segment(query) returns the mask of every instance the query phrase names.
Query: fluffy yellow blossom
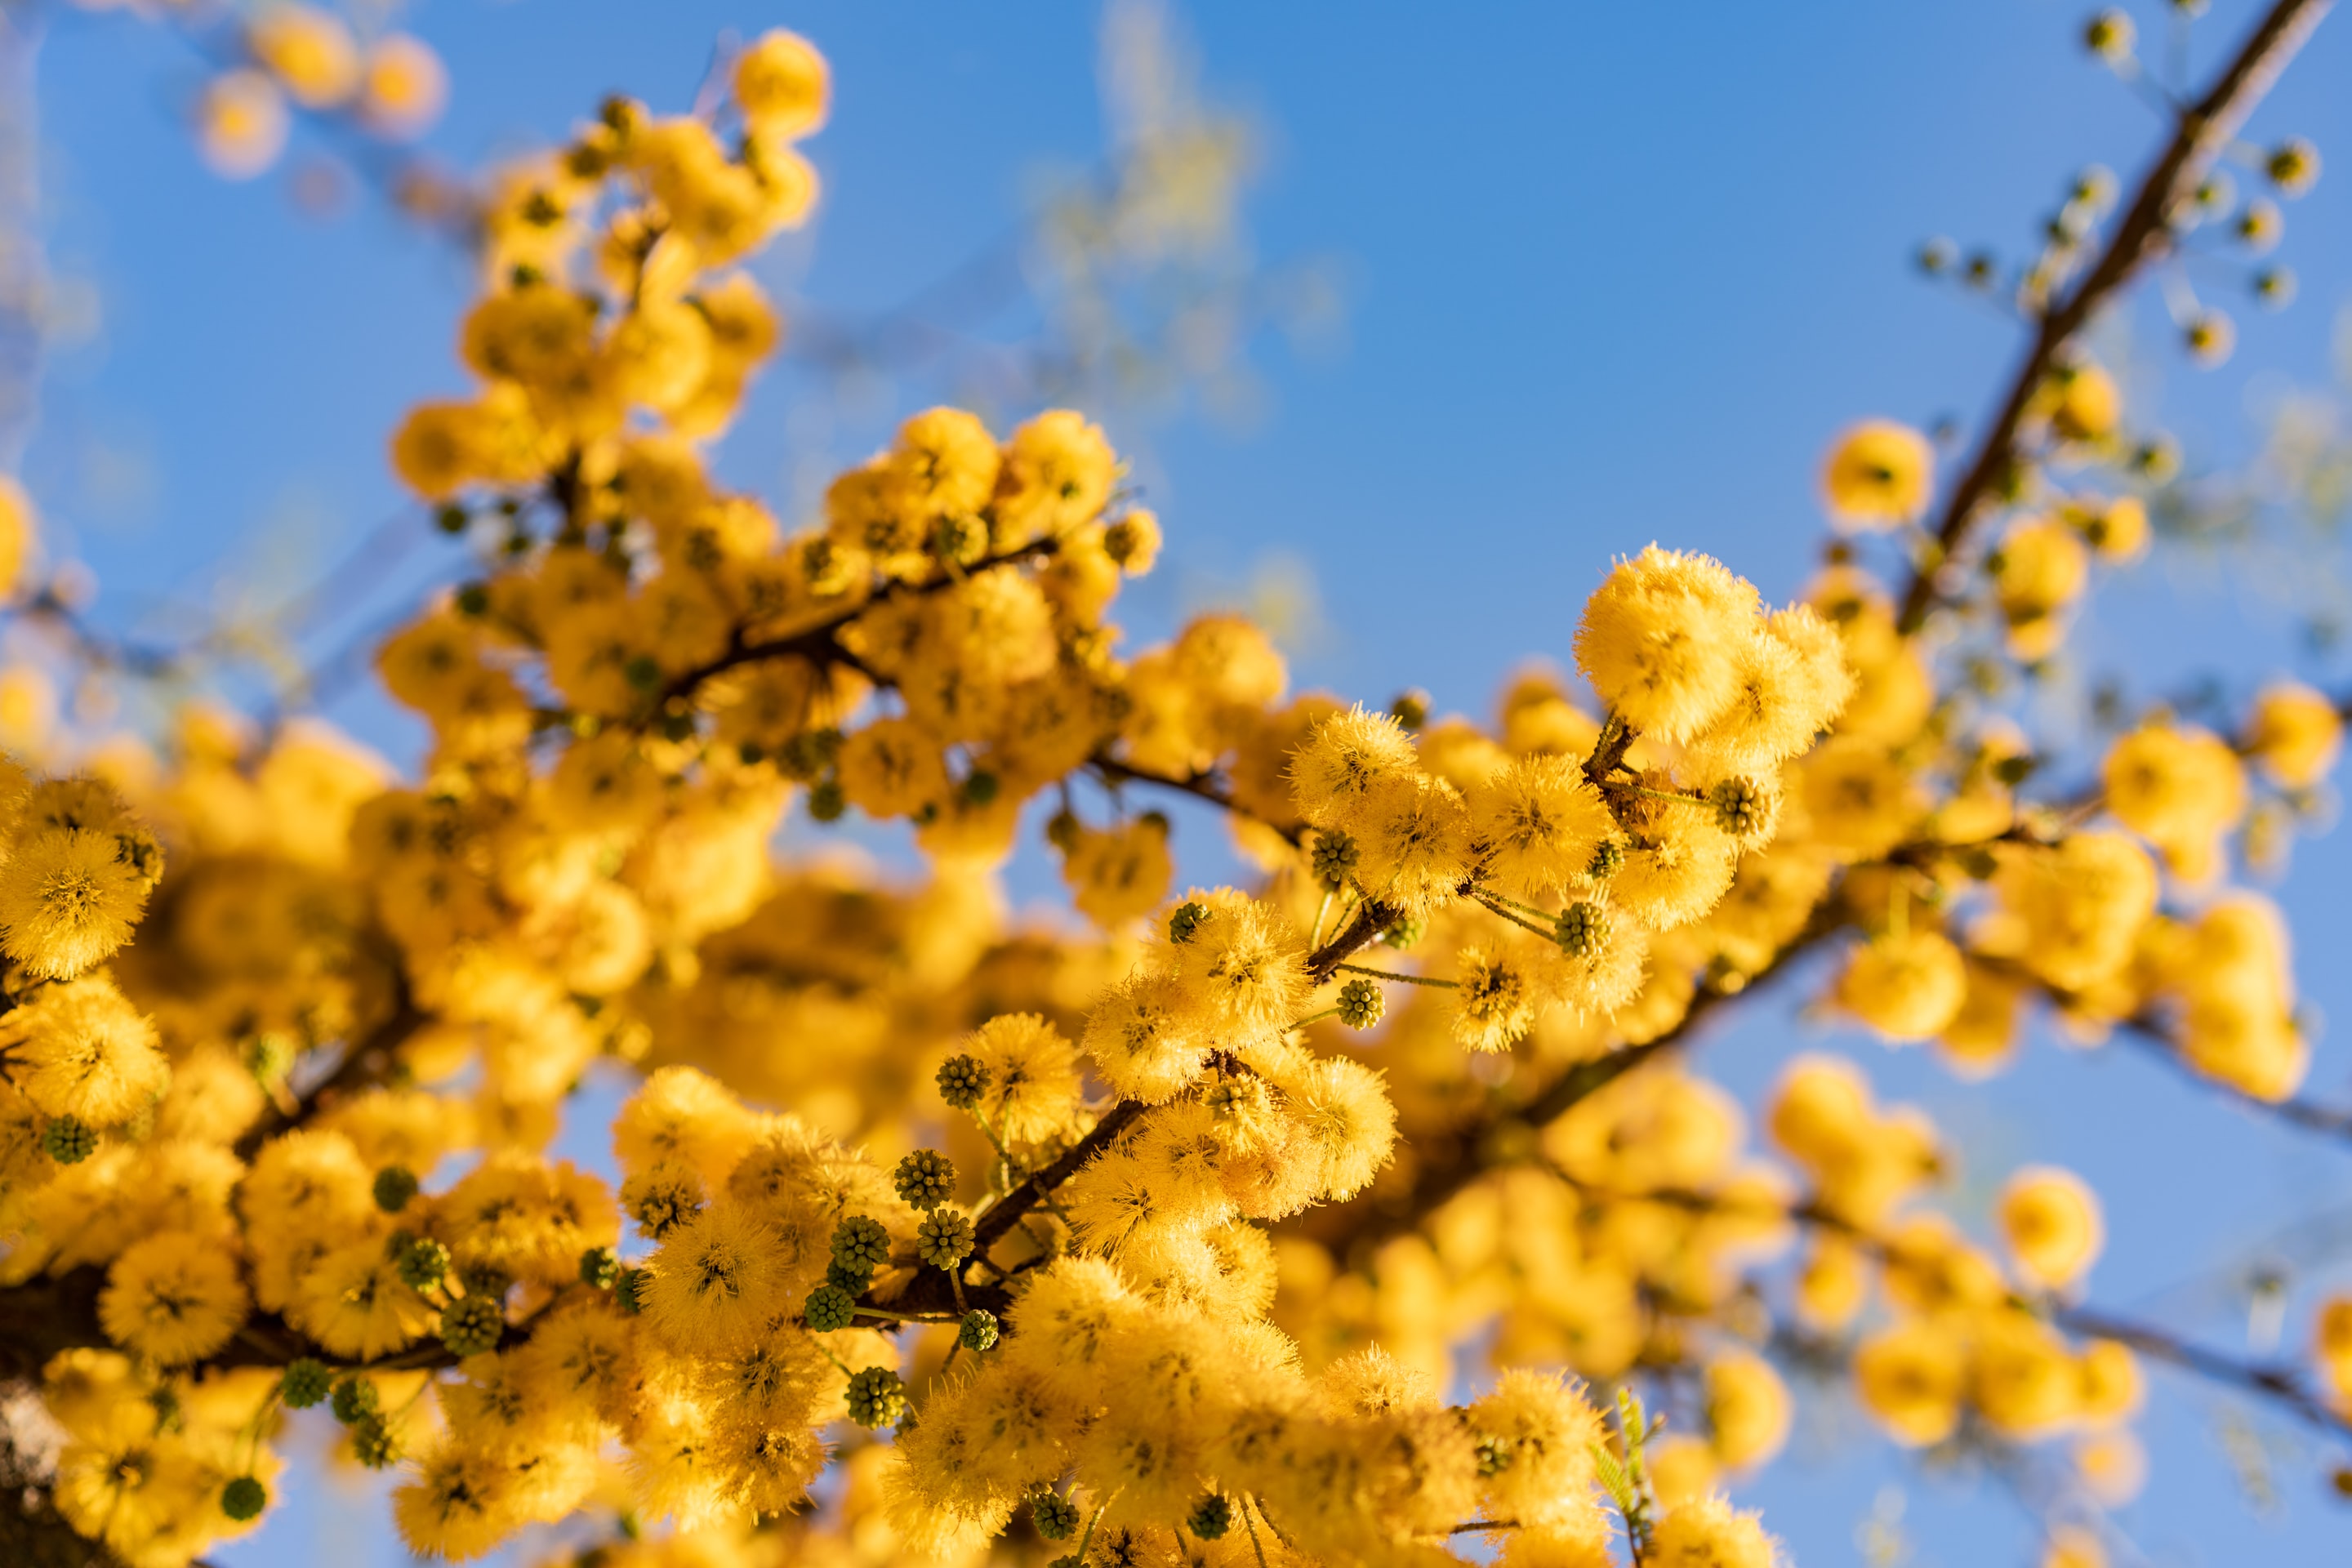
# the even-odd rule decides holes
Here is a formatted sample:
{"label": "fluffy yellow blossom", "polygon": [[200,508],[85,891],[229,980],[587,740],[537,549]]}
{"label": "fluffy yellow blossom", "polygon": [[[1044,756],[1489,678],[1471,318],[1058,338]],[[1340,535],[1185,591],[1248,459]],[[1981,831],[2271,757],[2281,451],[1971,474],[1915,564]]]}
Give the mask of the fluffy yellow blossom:
{"label": "fluffy yellow blossom", "polygon": [[2085,1184],[2069,1172],[2049,1167],[2029,1167],[2015,1173],[2002,1189],[1998,1212],[2004,1238],[2020,1271],[2035,1286],[2062,1289],[2076,1282],[2085,1274],[2103,1246],[2104,1227],[2097,1199]]}
{"label": "fluffy yellow blossom", "polygon": [[1841,527],[1858,530],[1892,528],[1918,517],[1926,503],[1934,474],[1934,451],[1924,437],[1910,427],[1891,421],[1873,420],[1858,424],[1842,435],[1824,463],[1821,485],[1830,515]]}
{"label": "fluffy yellow blossom", "polygon": [[1640,730],[1678,742],[1699,732],[1726,711],[1739,695],[1738,652],[1758,631],[1759,603],[1755,588],[1710,558],[1662,550],[1653,545],[1633,560],[1621,563],[1588,601],[1575,637],[1579,665],[1602,700]]}

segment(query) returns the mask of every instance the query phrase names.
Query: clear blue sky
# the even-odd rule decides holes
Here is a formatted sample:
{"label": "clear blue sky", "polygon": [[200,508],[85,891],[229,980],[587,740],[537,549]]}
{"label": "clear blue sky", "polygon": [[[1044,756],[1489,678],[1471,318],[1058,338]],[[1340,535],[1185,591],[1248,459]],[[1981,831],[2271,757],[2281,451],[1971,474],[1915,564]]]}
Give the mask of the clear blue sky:
{"label": "clear blue sky", "polygon": [[[1213,93],[1253,110],[1269,157],[1248,216],[1263,258],[1336,257],[1350,284],[1345,342],[1318,356],[1259,345],[1266,412],[1244,434],[1196,418],[1111,417],[1119,444],[1138,447],[1171,542],[1161,584],[1141,597],[1140,630],[1165,630],[1187,581],[1237,580],[1272,554],[1309,562],[1335,633],[1299,661],[1299,679],[1377,700],[1411,683],[1476,712],[1526,655],[1564,655],[1577,608],[1612,555],[1657,541],[1715,552],[1782,598],[1810,573],[1820,450],[1853,416],[1976,419],[2018,347],[2017,331],[1910,272],[1910,248],[1931,233],[2020,251],[2077,167],[2097,160],[2129,176],[2153,142],[2154,119],[2074,46],[2084,7],[2046,0],[1821,0],[1803,6],[1194,3],[1186,16]],[[359,199],[328,220],[297,214],[281,178],[228,187],[200,171],[173,113],[200,76],[193,55],[155,27],[55,7],[38,68],[53,258],[99,283],[107,312],[101,339],[55,365],[26,473],[105,585],[100,611],[121,626],[259,561],[289,583],[399,510],[383,438],[408,402],[460,387],[451,337],[469,282],[463,264]],[[1018,5],[431,0],[409,18],[448,58],[457,89],[433,148],[462,163],[552,139],[613,87],[682,105],[720,30],[793,25],[833,58],[838,107],[812,150],[827,185],[821,218],[773,267],[833,310],[884,308],[1005,231],[1040,165],[1085,166],[1100,149],[1093,5],[1054,0]],[[2138,1060],[2036,1044],[2025,1066],[1986,1090],[1953,1087],[1930,1064],[1842,1036],[1889,1092],[1927,1101],[1972,1151],[1962,1212],[2017,1162],[2071,1163],[2109,1195],[2113,1246],[2095,1279],[2103,1302],[2138,1305],[2294,1217],[2352,1204],[2352,1153],[2283,1140]],[[2233,364],[2200,375],[2159,340],[2151,300],[2135,374],[2198,464],[2242,456],[2264,388],[2327,378],[2332,323],[2352,298],[2352,17],[2325,26],[2254,129],[2311,135],[2340,167],[2287,215],[2303,301],[2273,317],[2200,275],[2242,328]],[[2154,1562],[2341,1562],[2352,1516],[2321,1496],[2309,1456],[2283,1447],[2278,1511],[2253,1518],[2231,1477],[2208,1394],[2159,1373],[2147,1435],[2155,1479],[2122,1521]],[[1849,1423],[1833,1439],[1809,1438],[1747,1493],[1805,1563],[1860,1561],[1853,1529],[1885,1487],[1903,1488],[1918,1563],[2027,1563],[2031,1532],[1999,1488],[1927,1478]],[[2103,607],[2093,646],[2144,691],[2209,664],[2242,681],[2296,666],[2296,645],[2256,599],[2159,557]],[[2333,839],[2305,847],[2283,897],[2299,926],[2304,988],[2323,1012],[2352,1016],[2341,952],[2352,852]],[[727,452],[728,473],[782,501],[788,418],[808,383],[788,371],[761,391]],[[1707,1044],[1705,1066],[1749,1093],[1814,1026],[1763,1020]],[[218,1561],[242,1568],[310,1561],[331,1525],[305,1504]],[[399,756],[415,735],[362,693],[335,714]],[[454,563],[425,547],[384,577],[378,610]],[[2244,0],[2219,0],[2198,33],[2200,66],[2245,25]],[[334,1548],[354,1568],[401,1560],[374,1523]],[[2322,1043],[2314,1089],[2348,1097],[2344,1047]],[[2173,1321],[2237,1348],[2242,1324],[2185,1313]],[[839,457],[859,457],[877,428],[840,423]],[[930,399],[915,381],[882,414]]]}

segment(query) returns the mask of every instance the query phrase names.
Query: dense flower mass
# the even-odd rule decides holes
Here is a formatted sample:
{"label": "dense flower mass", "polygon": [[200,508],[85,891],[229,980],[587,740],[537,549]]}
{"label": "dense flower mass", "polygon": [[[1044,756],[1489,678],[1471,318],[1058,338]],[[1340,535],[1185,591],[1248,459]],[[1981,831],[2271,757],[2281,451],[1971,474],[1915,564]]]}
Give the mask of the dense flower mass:
{"label": "dense flower mass", "polygon": [[[559,1520],[624,1521],[593,1558],[610,1568],[764,1568],[778,1562],[1444,1564],[1466,1542],[1512,1568],[1769,1568],[1781,1549],[1727,1493],[1790,1440],[1789,1361],[1843,1380],[1893,1444],[2007,1457],[2048,1444],[2091,1489],[2128,1490],[2144,1357],[2171,1342],[2084,1308],[2107,1229],[2101,1196],[2063,1168],[2009,1171],[1979,1237],[1934,1201],[1958,1153],[1920,1110],[1882,1103],[1854,1060],[1811,1052],[1785,1064],[1757,1120],[1681,1058],[1694,1026],[1770,981],[1811,984],[1817,1013],[1977,1077],[2000,1069],[2045,1015],[2084,1046],[2131,1035],[2250,1106],[2292,1100],[2310,1058],[2282,918],[2231,882],[2263,819],[2308,809],[2341,750],[2342,708],[2309,687],[2274,684],[2234,723],[2134,711],[2089,756],[2030,742],[1994,679],[2055,658],[2084,595],[2149,546],[2141,496],[2058,487],[2054,471],[2117,462],[2126,410],[2098,364],[2045,343],[2005,417],[2000,492],[1946,473],[1924,435],[1879,418],[1838,437],[1820,480],[1837,539],[1797,602],[1777,607],[1723,561],[1651,544],[1594,574],[1569,647],[1581,681],[1531,667],[1483,721],[1293,690],[1275,639],[1245,616],[1211,613],[1131,653],[1113,611],[1164,544],[1104,428],[1067,408],[999,427],[953,406],[917,412],[796,531],[712,475],[711,449],[784,329],[745,260],[810,212],[831,74],[806,40],[774,31],[731,56],[725,101],[675,117],[616,97],[564,146],[502,171],[479,211],[484,283],[457,338],[468,391],[412,409],[390,442],[393,468],[481,566],[381,641],[376,672],[432,737],[413,779],[328,730],[183,707],[166,741],[0,765],[0,1322],[44,1324],[0,1368],[37,1384],[56,1519],[134,1568],[180,1568],[268,1519],[290,1442],[331,1430],[334,1461],[394,1472],[392,1518],[413,1552],[467,1561]],[[268,162],[290,102],[397,131],[429,117],[443,84],[423,47],[280,5],[240,34],[249,61],[207,90],[204,135],[225,168]],[[787,816],[895,825],[919,850],[919,876],[772,848]],[[2333,1421],[2352,1414],[2352,1298],[2318,1314],[2311,1387],[2274,1368],[2252,1381]],[[1251,878],[1179,891],[1178,800],[1219,812]],[[1082,924],[1013,917],[997,873],[1026,839],[1051,848]],[[616,1081],[608,1178],[548,1152],[585,1084]],[[38,542],[30,499],[0,480],[0,587],[14,589]],[[2053,1533],[2048,1562],[2104,1562],[2096,1534]]]}

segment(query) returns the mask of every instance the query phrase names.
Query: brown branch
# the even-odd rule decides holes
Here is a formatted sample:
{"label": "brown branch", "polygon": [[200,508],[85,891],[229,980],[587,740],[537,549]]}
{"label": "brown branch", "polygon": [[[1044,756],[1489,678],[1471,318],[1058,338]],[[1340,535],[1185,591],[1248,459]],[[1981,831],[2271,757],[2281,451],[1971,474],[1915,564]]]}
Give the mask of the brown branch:
{"label": "brown branch", "polygon": [[348,1045],[341,1060],[329,1076],[301,1096],[290,1110],[274,1106],[236,1142],[235,1151],[240,1161],[249,1161],[268,1140],[304,1123],[313,1115],[345,1096],[386,1079],[395,1062],[397,1048],[433,1020],[415,1005],[404,984],[399,984],[396,1002],[391,1014],[361,1038]]}
{"label": "brown branch", "polygon": [[2139,184],[2130,205],[2095,263],[2075,286],[2039,318],[2032,342],[1972,459],[1947,499],[1931,550],[1915,571],[1903,598],[1898,625],[1906,633],[1916,631],[1940,598],[1939,577],[1964,545],[1984,500],[1996,490],[2013,461],[2018,433],[2032,400],[2066,345],[2100,307],[2172,247],[2170,217],[2331,5],[2333,0],[2276,0],[2202,99],[2182,109],[2170,140]]}

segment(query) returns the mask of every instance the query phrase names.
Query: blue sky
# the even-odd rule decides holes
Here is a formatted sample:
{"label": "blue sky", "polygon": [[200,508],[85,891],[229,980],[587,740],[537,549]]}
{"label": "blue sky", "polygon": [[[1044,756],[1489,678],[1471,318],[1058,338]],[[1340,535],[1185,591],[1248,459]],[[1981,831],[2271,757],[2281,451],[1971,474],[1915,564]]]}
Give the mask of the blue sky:
{"label": "blue sky", "polygon": [[[2020,253],[2077,168],[2097,161],[2130,176],[2155,141],[2154,118],[2074,47],[2083,10],[2050,0],[1914,0],[1767,7],[1549,5],[1278,6],[1195,0],[1184,14],[1212,94],[1254,116],[1265,158],[1247,218],[1261,259],[1326,258],[1346,282],[1346,331],[1311,353],[1269,339],[1251,351],[1267,395],[1253,422],[1108,411],[1170,531],[1168,564],[1138,600],[1138,633],[1164,632],[1186,600],[1287,557],[1310,568],[1330,631],[1297,659],[1297,679],[1377,701],[1407,684],[1477,712],[1522,658],[1565,654],[1577,609],[1612,556],[1656,541],[1715,552],[1780,598],[1801,586],[1819,531],[1812,477],[1823,445],[1854,416],[1975,420],[2021,344],[2017,329],[1910,269],[1912,247],[1935,233]],[[464,264],[358,195],[328,218],[299,213],[282,176],[227,186],[201,171],[173,115],[201,75],[197,57],[159,27],[51,6],[37,69],[52,260],[99,287],[103,331],[54,364],[25,469],[74,551],[96,569],[110,625],[153,624],[158,605],[203,600],[224,571],[299,584],[403,506],[381,454],[405,405],[462,385],[451,342],[469,279]],[[811,149],[827,187],[818,221],[767,263],[772,277],[838,313],[884,309],[1003,234],[1043,167],[1087,167],[1101,149],[1094,5],[1055,0],[1021,5],[428,0],[407,17],[449,60],[456,94],[431,148],[461,164],[549,141],[615,86],[680,107],[720,31],[790,24],[824,47],[836,68],[836,113]],[[1819,1026],[1765,1018],[1709,1040],[1706,1067],[1751,1094],[1800,1039],[1861,1052],[1885,1092],[1930,1104],[1972,1151],[1963,1212],[2018,1162],[2071,1163],[2113,1197],[2100,1300],[2141,1305],[2294,1218],[2352,1204],[2352,1153],[2285,1140],[2141,1060],[2036,1043],[2024,1066],[1985,1089]],[[2197,284],[2239,320],[2238,356],[2219,373],[2193,373],[2165,340],[2152,298],[2104,331],[2131,353],[2132,389],[2204,466],[2242,458],[2264,397],[2328,377],[2336,315],[2352,301],[2352,181],[2332,176],[2289,211],[2285,258],[2305,282],[2294,310],[2264,316],[2220,272]],[[2156,1479],[2122,1521],[2154,1562],[2337,1561],[2348,1520],[2322,1496],[2308,1456],[2282,1462],[2278,1511],[2250,1515],[2203,1392],[2160,1376],[2147,1434]],[[1998,1489],[1939,1482],[1853,1431],[1799,1449],[1746,1493],[1804,1563],[1860,1562],[1853,1526],[1894,1486],[1919,1563],[2027,1563],[2032,1532]],[[2302,664],[2294,637],[2258,595],[2162,555],[2103,600],[2088,646],[2143,692],[2209,666],[2242,683]],[[850,411],[823,410],[809,375],[786,368],[761,387],[725,454],[726,473],[784,505],[792,455],[816,432],[845,461],[939,390],[912,376]],[[2305,846],[2281,896],[2299,927],[2301,983],[2322,1013],[2352,1014],[2339,965],[2352,853],[2331,838]],[[2258,140],[2300,132],[2352,159],[2352,19],[2324,27],[2253,128]],[[299,1504],[224,1568],[303,1562],[337,1517]],[[457,559],[428,541],[387,569],[346,627],[399,605]],[[362,688],[331,711],[398,757],[415,735]],[[2242,0],[2217,0],[2193,47],[2201,69],[2252,13]],[[2350,1099],[2343,1047],[2323,1041],[2313,1087]],[[2242,1328],[2226,1313],[2173,1320],[2234,1348]],[[355,1566],[401,1560],[374,1530],[341,1552]],[[1220,862],[1202,823],[1187,838],[1204,868]]]}

